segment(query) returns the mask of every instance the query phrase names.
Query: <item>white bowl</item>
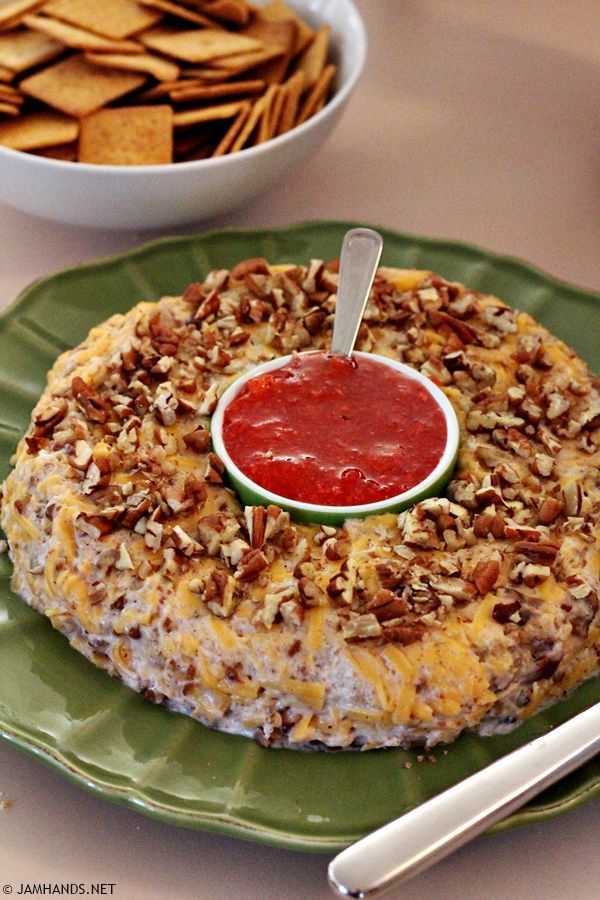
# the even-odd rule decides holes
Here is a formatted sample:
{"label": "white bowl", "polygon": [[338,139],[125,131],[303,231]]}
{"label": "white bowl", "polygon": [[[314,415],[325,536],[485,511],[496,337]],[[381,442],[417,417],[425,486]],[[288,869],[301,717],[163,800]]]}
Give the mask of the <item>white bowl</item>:
{"label": "white bowl", "polygon": [[431,380],[416,370],[398,361],[375,354],[355,351],[353,356],[369,358],[402,373],[406,377],[425,387],[443,413],[446,425],[446,443],[441,458],[433,470],[419,483],[400,494],[370,503],[348,506],[330,506],[293,500],[274,493],[254,482],[235,464],[226,448],[222,435],[223,419],[226,409],[249,381],[265,373],[286,365],[294,357],[290,354],[256,366],[235,380],[220,398],[211,420],[211,438],[214,451],[224,464],[230,481],[238,496],[245,505],[275,505],[290,512],[293,518],[299,522],[339,525],[349,518],[363,518],[367,516],[401,511],[428,497],[438,496],[451,477],[456,461],[459,443],[460,431],[455,411],[444,392]]}
{"label": "white bowl", "polygon": [[105,166],[53,160],[0,146],[0,201],[27,213],[68,224],[111,229],[146,229],[179,225],[203,220],[240,206],[273,185],[314,153],[330,134],[362,71],[366,56],[366,33],[360,16],[351,0],[289,0],[290,5],[312,26],[328,23],[331,29],[332,56],[338,67],[335,94],[321,111],[298,127],[263,144],[218,158],[164,165],[138,166]]}

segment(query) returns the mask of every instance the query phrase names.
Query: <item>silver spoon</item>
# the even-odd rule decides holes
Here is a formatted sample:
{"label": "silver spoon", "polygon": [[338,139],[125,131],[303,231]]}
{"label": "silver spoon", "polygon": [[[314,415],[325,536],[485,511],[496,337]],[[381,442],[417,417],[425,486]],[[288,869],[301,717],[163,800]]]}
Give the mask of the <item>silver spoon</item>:
{"label": "silver spoon", "polygon": [[375,231],[368,228],[356,228],[348,231],[344,238],[340,258],[340,269],[331,350],[334,355],[351,356],[381,255],[384,239]]}
{"label": "silver spoon", "polygon": [[569,773],[600,752],[600,703],[596,704],[548,733],[528,743],[363,838],[336,856],[328,867],[329,883],[337,896],[353,898],[371,898],[413,877],[478,835],[525,803],[544,789]]}

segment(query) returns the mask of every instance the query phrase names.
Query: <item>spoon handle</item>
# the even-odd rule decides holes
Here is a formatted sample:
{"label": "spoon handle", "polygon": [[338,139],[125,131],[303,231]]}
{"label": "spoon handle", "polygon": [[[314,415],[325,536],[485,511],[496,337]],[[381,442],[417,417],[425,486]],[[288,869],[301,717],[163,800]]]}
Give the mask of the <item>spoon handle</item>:
{"label": "spoon handle", "polygon": [[383,239],[376,231],[366,228],[358,228],[347,231],[342,246],[340,260],[340,270],[331,351],[335,355],[350,356],[352,352],[382,251]]}
{"label": "spoon handle", "polygon": [[555,729],[501,758],[478,772],[360,840],[339,854],[329,865],[329,882],[337,896],[356,898],[370,898],[418,874],[518,808],[542,790],[584,763],[600,751],[600,704],[596,704]]}

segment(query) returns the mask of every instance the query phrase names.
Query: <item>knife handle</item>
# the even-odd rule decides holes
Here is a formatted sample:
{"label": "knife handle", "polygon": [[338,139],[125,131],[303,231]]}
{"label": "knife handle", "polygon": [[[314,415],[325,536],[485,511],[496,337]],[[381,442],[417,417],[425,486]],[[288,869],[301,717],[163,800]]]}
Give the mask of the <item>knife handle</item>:
{"label": "knife handle", "polygon": [[581,765],[600,751],[600,704],[596,704],[555,729],[510,753],[400,817],[366,836],[337,855],[328,866],[329,884],[338,897],[371,898],[423,871],[516,810],[541,791]]}

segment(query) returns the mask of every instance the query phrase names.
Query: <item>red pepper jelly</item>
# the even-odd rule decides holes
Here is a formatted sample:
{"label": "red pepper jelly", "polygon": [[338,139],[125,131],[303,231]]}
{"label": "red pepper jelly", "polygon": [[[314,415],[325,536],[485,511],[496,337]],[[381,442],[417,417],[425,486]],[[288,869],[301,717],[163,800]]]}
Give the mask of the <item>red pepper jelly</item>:
{"label": "red pepper jelly", "polygon": [[312,352],[299,354],[284,365],[250,379],[223,412],[222,439],[231,459],[244,474],[259,486],[287,499],[328,506],[352,506],[372,503],[396,496],[419,484],[433,471],[443,455],[447,439],[445,414],[425,386],[396,369],[362,355],[351,359]]}

